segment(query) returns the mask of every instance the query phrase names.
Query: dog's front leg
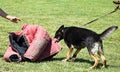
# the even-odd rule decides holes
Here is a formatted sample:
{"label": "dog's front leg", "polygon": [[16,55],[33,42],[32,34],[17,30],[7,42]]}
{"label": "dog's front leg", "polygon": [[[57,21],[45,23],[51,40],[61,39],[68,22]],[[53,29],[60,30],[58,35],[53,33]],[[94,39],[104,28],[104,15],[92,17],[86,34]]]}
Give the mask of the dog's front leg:
{"label": "dog's front leg", "polygon": [[74,48],[69,48],[67,55],[67,57],[62,61],[66,61],[64,62],[68,61],[72,53],[73,49]]}
{"label": "dog's front leg", "polygon": [[80,51],[82,49],[77,49],[73,55],[71,61],[74,62],[74,60],[75,60],[77,55]]}

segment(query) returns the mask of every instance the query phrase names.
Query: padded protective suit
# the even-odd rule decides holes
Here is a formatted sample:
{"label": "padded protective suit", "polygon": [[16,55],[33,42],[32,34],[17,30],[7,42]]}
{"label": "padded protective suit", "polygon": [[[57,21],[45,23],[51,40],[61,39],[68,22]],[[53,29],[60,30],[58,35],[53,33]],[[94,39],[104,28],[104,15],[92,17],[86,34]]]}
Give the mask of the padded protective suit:
{"label": "padded protective suit", "polygon": [[5,53],[3,59],[4,57],[4,60],[11,62],[19,62],[25,60],[36,61],[40,61],[44,59],[49,58],[47,59],[51,58],[61,50],[61,46],[56,42],[56,39],[51,39],[51,38],[47,32],[43,27],[35,25],[31,25],[25,24],[27,25],[23,25],[22,30],[19,32],[13,32],[9,34],[9,36],[10,42],[9,47]]}

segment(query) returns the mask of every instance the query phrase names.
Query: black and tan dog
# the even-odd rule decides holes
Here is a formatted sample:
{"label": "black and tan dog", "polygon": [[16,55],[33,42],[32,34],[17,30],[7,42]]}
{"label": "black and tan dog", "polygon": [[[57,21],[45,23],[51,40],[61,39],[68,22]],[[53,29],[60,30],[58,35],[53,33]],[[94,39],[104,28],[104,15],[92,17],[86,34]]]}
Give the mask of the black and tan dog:
{"label": "black and tan dog", "polygon": [[97,64],[98,66],[99,60],[99,59],[97,55],[100,55],[103,62],[103,67],[106,67],[106,60],[104,56],[102,41],[103,40],[105,39],[113,32],[119,27],[115,26],[112,26],[107,29],[102,33],[101,34],[97,34],[97,33],[90,30],[84,28],[74,27],[75,26],[68,27],[64,27],[64,25],[63,25],[56,31],[54,39],[55,38],[57,39],[57,43],[58,42],[63,39],[64,39],[64,40],[67,45],[69,49],[68,54],[67,52],[67,56],[64,60],[64,61],[68,61],[70,57],[74,47],[75,48],[77,49],[75,53],[73,55],[71,61],[74,61],[75,60],[78,53],[82,48],[87,47],[88,51],[90,55],[95,61],[94,65],[91,67],[89,68],[96,68]]}

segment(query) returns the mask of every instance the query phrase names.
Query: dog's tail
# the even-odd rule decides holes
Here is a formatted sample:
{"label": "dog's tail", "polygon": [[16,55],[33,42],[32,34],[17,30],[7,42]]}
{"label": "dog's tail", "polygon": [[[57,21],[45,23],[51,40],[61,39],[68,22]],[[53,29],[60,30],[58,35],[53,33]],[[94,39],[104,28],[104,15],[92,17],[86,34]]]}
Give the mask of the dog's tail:
{"label": "dog's tail", "polygon": [[109,35],[110,36],[117,28],[118,30],[118,26],[112,26],[108,28],[106,30],[100,34],[100,39],[103,40],[107,39]]}

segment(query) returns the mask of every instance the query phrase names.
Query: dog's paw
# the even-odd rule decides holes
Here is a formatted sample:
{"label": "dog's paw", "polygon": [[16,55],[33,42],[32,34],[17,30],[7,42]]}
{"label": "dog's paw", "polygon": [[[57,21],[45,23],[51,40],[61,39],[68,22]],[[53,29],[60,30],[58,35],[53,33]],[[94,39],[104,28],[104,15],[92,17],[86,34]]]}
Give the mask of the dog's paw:
{"label": "dog's paw", "polygon": [[88,70],[88,72],[93,69],[94,69],[94,67],[90,67],[86,70]]}
{"label": "dog's paw", "polygon": [[104,64],[102,67],[103,68],[107,68]]}
{"label": "dog's paw", "polygon": [[93,69],[97,68],[93,66],[88,69]]}
{"label": "dog's paw", "polygon": [[93,69],[93,67],[88,68],[91,69]]}
{"label": "dog's paw", "polygon": [[74,62],[76,58],[73,58],[69,61]]}
{"label": "dog's paw", "polygon": [[65,62],[69,61],[66,59],[61,60],[64,62]]}

